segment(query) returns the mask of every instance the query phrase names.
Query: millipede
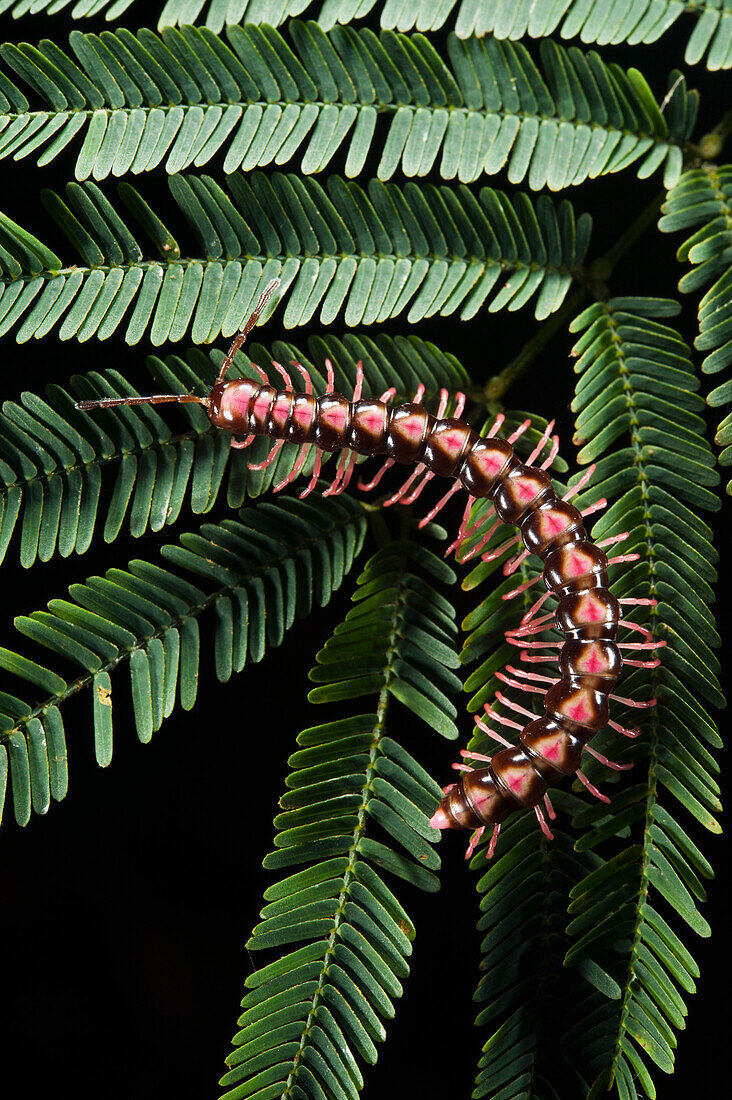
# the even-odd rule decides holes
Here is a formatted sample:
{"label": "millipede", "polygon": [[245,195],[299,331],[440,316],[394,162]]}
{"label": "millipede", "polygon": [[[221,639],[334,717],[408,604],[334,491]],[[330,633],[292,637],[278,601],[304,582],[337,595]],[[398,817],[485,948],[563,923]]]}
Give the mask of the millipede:
{"label": "millipede", "polygon": [[[609,802],[580,769],[585,751],[611,769],[624,770],[632,765],[611,762],[588,743],[605,725],[630,738],[640,733],[609,719],[609,700],[631,707],[651,707],[657,701],[637,702],[613,693],[623,664],[652,669],[660,661],[623,657],[621,651],[655,650],[662,646],[645,627],[624,618],[623,605],[655,605],[651,598],[615,598],[609,590],[608,566],[637,559],[637,553],[609,558],[602,547],[622,540],[623,534],[593,545],[583,524],[584,517],[605,504],[603,500],[581,511],[569,502],[590,480],[592,466],[571,490],[559,497],[548,471],[559,448],[550,423],[525,463],[516,458],[512,444],[531,424],[526,420],[505,440],[497,434],[505,418],[500,413],[484,436],[461,419],[466,396],[456,393],[454,415],[446,418],[450,395],[442,389],[436,416],[422,406],[425,389],[421,384],[411,402],[393,406],[394,387],[375,399],[362,398],[363,368],[360,362],[351,399],[335,392],[333,365],[326,359],[327,383],[324,395],[315,397],[309,373],[298,363],[291,364],[303,377],[304,391],[296,393],[289,372],[279,363],[272,364],[283,378],[284,390],[271,385],[265,372],[253,364],[261,379],[226,377],[234,359],[279,283],[275,278],[267,285],[224,359],[215,384],[206,396],[187,394],[104,398],[77,403],[81,411],[135,404],[196,403],[205,407],[213,426],[232,433],[232,448],[246,448],[262,434],[275,441],[263,463],[249,463],[251,469],[267,468],[287,441],[302,448],[288,475],[274,487],[278,492],[300,475],[312,447],[316,451],[312,475],[301,496],[306,497],[318,482],[324,452],[341,452],[334,478],[324,495],[338,495],[350,484],[357,456],[388,456],[374,479],[359,488],[372,490],[393,464],[414,464],[414,470],[385,504],[412,504],[435,475],[452,479],[454,483],[419,524],[430,522],[455,492],[465,488],[468,496],[457,537],[448,548],[464,561],[479,555],[485,560],[498,558],[515,543],[523,548],[503,569],[509,575],[530,553],[542,560],[543,572],[504,596],[511,599],[543,578],[545,590],[506,638],[518,647],[523,663],[546,663],[550,658],[532,650],[557,647],[558,679],[508,665],[497,677],[510,688],[543,695],[542,717],[501,693],[495,697],[509,710],[529,719],[523,726],[485,703],[485,717],[521,732],[515,746],[477,715],[475,725],[503,746],[492,757],[463,749],[460,780],[443,788],[443,796],[430,822],[435,829],[471,829],[468,857],[489,825],[493,827],[485,855],[492,857],[502,822],[515,810],[532,808],[545,835],[552,836],[541,806],[554,818],[548,787],[573,774],[598,798]],[[494,549],[484,549],[501,523],[518,527],[518,534]],[[527,640],[547,630],[552,620],[565,638],[558,642]],[[473,504],[482,498],[491,502],[487,512],[470,525]],[[643,641],[619,641],[620,625],[643,635]],[[554,612],[541,612],[545,601],[553,595],[558,601]],[[549,455],[537,466],[533,464],[551,440]]]}

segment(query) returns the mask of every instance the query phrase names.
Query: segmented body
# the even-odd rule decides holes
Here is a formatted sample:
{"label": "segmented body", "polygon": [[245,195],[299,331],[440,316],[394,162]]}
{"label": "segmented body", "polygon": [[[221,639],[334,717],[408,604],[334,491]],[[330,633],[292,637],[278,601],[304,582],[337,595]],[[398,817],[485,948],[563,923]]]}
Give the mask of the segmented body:
{"label": "segmented body", "polygon": [[[523,660],[546,662],[549,656],[529,657],[527,649],[557,644],[524,641],[528,635],[545,632],[550,615],[536,616],[549,594],[558,598],[553,620],[565,637],[558,654],[559,679],[511,668],[496,676],[511,687],[544,695],[542,718],[497,693],[500,702],[532,719],[523,726],[484,706],[491,719],[521,731],[516,746],[476,718],[479,727],[506,746],[490,757],[467,750],[462,756],[487,762],[487,767],[456,766],[466,774],[447,788],[431,822],[435,828],[475,829],[468,851],[469,855],[487,824],[494,827],[487,853],[491,857],[502,821],[517,808],[533,808],[545,834],[551,835],[539,805],[542,800],[553,818],[547,787],[575,773],[594,795],[605,800],[579,769],[584,750],[619,771],[631,765],[616,765],[587,745],[596,732],[607,725],[630,737],[638,733],[609,720],[610,697],[632,706],[652,706],[655,700],[639,703],[612,694],[622,666],[621,649],[646,650],[661,647],[644,627],[622,620],[621,604],[653,604],[647,599],[616,600],[608,590],[608,565],[637,558],[632,554],[611,559],[587,537],[582,514],[569,500],[589,477],[560,499],[546,470],[555,457],[557,440],[539,467],[531,465],[548,442],[551,424],[525,464],[515,456],[511,443],[530,425],[527,420],[506,441],[495,435],[504,418],[499,416],[486,436],[481,436],[460,418],[465,396],[457,395],[455,416],[444,418],[449,396],[443,389],[436,417],[422,407],[423,385],[412,402],[392,407],[393,388],[377,399],[362,399],[363,369],[359,363],[353,399],[334,392],[334,374],[329,361],[327,393],[314,397],[310,376],[300,364],[293,364],[305,380],[305,392],[295,392],[288,371],[275,362],[286,388],[277,390],[258,366],[261,383],[248,377],[225,381],[235,356],[277,285],[276,279],[265,290],[225,358],[216,383],[206,398],[190,394],[103,399],[78,403],[84,410],[128,404],[178,402],[203,404],[213,425],[231,433],[233,447],[248,447],[260,434],[276,441],[266,460],[250,467],[260,469],[270,464],[286,441],[302,448],[288,475],[275,487],[278,491],[298,476],[312,447],[317,450],[312,476],[301,497],[312,491],[318,479],[323,452],[342,451],[335,478],[325,495],[343,492],[353,475],[355,455],[387,455],[383,469],[365,488],[373,488],[390,464],[414,464],[414,470],[386,504],[413,502],[434,475],[454,479],[450,489],[419,525],[434,517],[454,491],[464,488],[469,496],[454,549],[476,536],[464,560],[483,550],[495,527],[484,533],[485,516],[468,528],[472,504],[478,499],[489,499],[499,522],[517,526],[525,550],[503,569],[510,573],[529,552],[542,560],[545,591],[509,638],[524,649]],[[619,642],[620,623],[643,634],[644,642]],[[483,559],[497,558],[511,543],[482,554]],[[630,660],[625,662],[647,668],[659,663]],[[527,588],[528,581],[504,599]]]}
{"label": "segmented body", "polygon": [[498,750],[486,767],[470,771],[448,790],[433,821],[436,826],[473,829],[499,824],[518,807],[537,807],[551,784],[578,771],[585,744],[608,722],[608,700],[623,665],[617,638],[622,609],[608,589],[608,556],[589,541],[579,509],[559,498],[547,472],[520,462],[505,439],[481,437],[462,420],[434,418],[421,404],[411,403],[390,407],[384,400],[350,400],[334,392],[318,398],[243,379],[219,384],[210,394],[209,416],[214,425],[247,436],[261,435],[329,451],[348,449],[362,455],[384,454],[399,463],[423,465],[430,473],[455,479],[474,499],[489,498],[501,522],[518,526],[526,550],[543,560],[543,579],[548,592],[557,596],[556,622],[566,637],[558,658],[561,677],[544,695],[544,716],[525,724],[517,746]]}

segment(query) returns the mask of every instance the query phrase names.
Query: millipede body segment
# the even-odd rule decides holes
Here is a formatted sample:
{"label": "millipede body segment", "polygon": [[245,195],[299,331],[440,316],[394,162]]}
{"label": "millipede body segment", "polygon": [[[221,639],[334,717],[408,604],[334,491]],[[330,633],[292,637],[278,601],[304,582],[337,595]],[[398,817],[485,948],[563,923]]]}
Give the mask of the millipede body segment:
{"label": "millipede body segment", "polygon": [[[454,479],[450,490],[422,522],[432,518],[452,493],[463,487],[470,495],[455,548],[477,530],[467,526],[471,504],[477,499],[490,499],[498,521],[517,526],[525,551],[541,558],[546,591],[515,633],[515,641],[548,628],[547,615],[537,618],[541,604],[551,594],[558,600],[553,619],[565,637],[558,654],[558,680],[512,668],[515,679],[501,678],[513,687],[544,693],[544,714],[520,726],[503,718],[503,723],[521,729],[518,745],[506,745],[489,758],[471,752],[462,754],[487,765],[472,769],[464,765],[465,776],[447,788],[431,822],[434,827],[477,830],[469,850],[487,825],[495,828],[488,854],[492,851],[501,822],[517,808],[533,808],[545,833],[549,831],[539,805],[544,800],[552,817],[547,788],[574,773],[600,797],[580,770],[582,756],[594,734],[609,723],[609,701],[622,666],[621,648],[650,649],[659,645],[650,639],[641,643],[622,643],[617,639],[623,611],[608,589],[608,565],[631,557],[611,559],[587,535],[581,511],[557,494],[547,471],[530,463],[546,442],[548,434],[526,464],[517,459],[510,442],[495,436],[499,421],[484,438],[457,416],[444,418],[448,398],[444,390],[437,417],[421,406],[422,386],[411,403],[391,406],[392,390],[376,400],[361,398],[363,376],[360,368],[353,400],[334,392],[330,363],[328,391],[315,397],[307,371],[295,364],[305,380],[305,392],[295,392],[286,369],[275,363],[286,383],[283,389],[247,377],[226,381],[226,371],[266,302],[266,291],[246,326],[235,340],[208,397],[160,395],[152,398],[131,398],[128,402],[196,401],[206,406],[212,425],[245,438],[232,446],[247,447],[258,434],[271,437],[276,444],[260,468],[270,463],[285,441],[303,447],[289,475],[276,488],[282,488],[300,473],[311,445],[317,449],[314,473],[302,496],[311,490],[319,475],[322,452],[342,452],[334,481],[326,493],[341,493],[350,480],[356,455],[387,455],[387,463],[415,464],[415,470],[388,503],[413,501],[434,475]],[[113,398],[79,404],[86,409],[125,403],[125,399]],[[503,738],[477,720],[479,726],[502,742]],[[636,732],[611,723],[618,730],[632,737]],[[528,716],[532,713],[513,703],[512,708]],[[380,474],[366,487],[376,485]]]}

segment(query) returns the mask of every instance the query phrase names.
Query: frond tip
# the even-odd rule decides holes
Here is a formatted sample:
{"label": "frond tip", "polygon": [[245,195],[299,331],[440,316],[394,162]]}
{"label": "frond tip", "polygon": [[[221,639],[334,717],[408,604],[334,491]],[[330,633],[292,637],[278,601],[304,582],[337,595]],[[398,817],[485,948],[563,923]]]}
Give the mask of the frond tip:
{"label": "frond tip", "polygon": [[[248,1096],[355,1097],[363,1082],[359,1061],[376,1062],[377,1049],[409,971],[414,925],[382,875],[385,871],[427,890],[436,890],[439,859],[433,847],[441,835],[428,824],[441,789],[402,744],[390,717],[393,698],[448,737],[452,735],[453,707],[442,692],[461,686],[451,669],[458,663],[452,644],[456,634],[453,609],[433,583],[455,580],[451,569],[406,534],[401,540],[387,544],[365,565],[355,597],[356,603],[319,655],[310,677],[321,684],[310,693],[311,701],[346,703],[344,717],[304,730],[298,737],[299,750],[293,754],[273,851],[263,862],[270,869],[301,867],[266,889],[262,920],[247,943],[248,950],[275,949],[276,957],[249,977],[228,1071],[222,1079],[225,1100]],[[347,702],[374,696],[375,710],[363,713]]]}
{"label": "frond tip", "polygon": [[[365,529],[362,506],[348,498],[327,499],[312,504],[286,498],[243,513],[240,519],[203,525],[198,533],[183,533],[179,544],[162,548],[168,568],[134,559],[127,570],[115,569],[69,588],[69,599],[50,600],[47,610],[16,618],[16,629],[74,671],[71,679],[7,648],[0,649],[0,669],[10,675],[6,685],[14,693],[19,678],[32,686],[27,701],[5,691],[0,694],[0,812],[10,769],[16,821],[26,825],[32,809],[45,814],[52,798],[63,799],[67,788],[67,761],[60,706],[83,689],[91,691],[96,759],[104,767],[112,757],[113,690],[118,684],[118,665],[129,664],[135,724],[140,741],[148,742],[177,704],[191,710],[196,700],[199,666],[199,618],[205,611],[215,612],[214,654],[217,678],[224,683],[248,661],[260,661],[267,646],[278,646],[297,615],[306,615],[316,599],[323,606],[344,578],[360,549]],[[328,563],[328,569],[313,570],[314,559]]]}

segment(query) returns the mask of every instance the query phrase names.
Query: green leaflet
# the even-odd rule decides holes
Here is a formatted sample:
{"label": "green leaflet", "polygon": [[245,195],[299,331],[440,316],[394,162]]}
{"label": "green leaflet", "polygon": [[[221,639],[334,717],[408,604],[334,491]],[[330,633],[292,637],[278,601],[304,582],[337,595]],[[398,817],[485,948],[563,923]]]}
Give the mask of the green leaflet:
{"label": "green leaflet", "polygon": [[[665,642],[657,669],[627,669],[618,690],[633,703],[656,697],[657,705],[648,711],[621,705],[612,718],[629,726],[640,726],[643,735],[631,743],[607,730],[592,743],[611,758],[635,762],[632,781],[609,806],[594,805],[580,812],[574,822],[586,830],[577,847],[584,851],[602,847],[609,837],[627,837],[629,827],[642,818],[645,831],[630,834],[643,842],[609,849],[612,854],[571,891],[569,932],[575,937],[566,960],[581,967],[597,966],[621,989],[621,997],[596,1010],[589,1065],[593,1099],[614,1079],[620,1096],[636,1099],[638,1082],[648,1096],[654,1095],[649,1068],[672,1071],[675,1033],[686,1013],[682,991],[692,991],[698,970],[672,925],[706,936],[710,931],[696,904],[705,898],[703,881],[712,871],[698,844],[700,827],[718,833],[718,767],[710,750],[721,742],[702,701],[724,706],[718,680],[717,638],[709,610],[716,557],[709,530],[697,511],[718,508],[714,463],[699,414],[698,384],[685,343],[661,320],[679,311],[676,302],[645,298],[616,298],[589,307],[571,324],[580,335],[573,351],[579,376],[574,403],[581,461],[598,460],[591,494],[584,492],[582,502],[606,495],[611,506],[591,530],[594,540],[629,532],[621,550],[639,554],[637,564],[628,564],[613,586],[614,595],[657,599],[657,606],[632,608],[632,618]],[[587,1049],[587,1031],[578,1026],[566,1037],[570,1048]],[[595,761],[585,769],[595,783],[606,769]]]}
{"label": "green leaflet", "polygon": [[[433,847],[440,834],[428,824],[441,790],[409,752],[388,734],[394,696],[430,725],[434,706],[440,707],[451,736],[455,708],[444,695],[425,712],[421,670],[428,669],[431,684],[452,692],[461,686],[453,671],[457,656],[442,638],[455,639],[454,610],[434,586],[456,578],[435,555],[411,540],[405,523],[403,538],[386,544],[365,564],[353,597],[355,605],[318,655],[310,678],[320,685],[309,693],[311,702],[354,699],[344,717],[305,730],[299,735],[278,817],[274,851],[264,859],[265,866],[286,873],[266,890],[262,919],[247,943],[248,950],[276,950],[280,954],[249,978],[227,1071],[222,1080],[227,1100],[250,1095],[272,1084],[272,1097],[288,1087],[310,1096],[336,1095],[355,1099],[363,1081],[358,1061],[376,1061],[376,1044],[386,1036],[382,1021],[394,1016],[393,999],[401,995],[414,935],[413,924],[385,879],[391,874],[429,891],[437,889],[438,858]],[[375,710],[362,713],[364,696],[373,696]],[[406,697],[396,687],[416,674]],[[372,823],[389,842],[371,839]],[[428,527],[426,533],[444,535],[440,528]]]}
{"label": "green leaflet", "polygon": [[[664,233],[697,228],[678,249],[677,258],[695,266],[679,280],[679,290],[689,293],[707,288],[698,306],[699,334],[694,342],[697,349],[707,353],[702,363],[702,371],[707,374],[717,374],[726,370],[732,362],[732,313],[729,302],[732,281],[732,165],[705,164],[703,168],[687,171],[669,192],[663,207],[659,227]],[[719,456],[720,465],[732,465],[732,417],[728,413],[719,424],[714,441],[724,449]],[[707,403],[714,407],[727,407],[732,393],[732,381],[728,377],[707,394]],[[727,485],[727,492],[732,494],[732,480]]]}
{"label": "green leaflet", "polygon": [[[83,671],[68,683],[54,672],[11,650],[0,648],[0,666],[10,678],[7,687],[16,692],[18,678],[36,687],[33,707],[11,694],[0,693],[0,786],[3,797],[9,769],[17,823],[26,825],[32,808],[43,814],[51,798],[63,799],[67,788],[66,753],[60,706],[70,694],[91,687],[96,759],[104,767],[112,760],[113,692],[120,689],[118,666],[129,661],[135,723],[139,739],[145,743],[173,711],[177,695],[184,710],[194,706],[199,664],[199,617],[210,608],[216,611],[214,643],[216,673],[223,682],[247,662],[260,660],[266,646],[278,646],[297,614],[307,615],[315,601],[325,604],[351,567],[362,545],[365,523],[362,506],[348,498],[322,499],[315,503],[283,498],[217,524],[203,524],[199,534],[181,534],[180,544],[162,547],[166,567],[139,560],[130,561],[128,570],[114,569],[70,587],[69,598],[51,600],[46,611],[15,618],[16,630]],[[313,572],[313,557],[339,565]]]}
{"label": "green leaflet", "polygon": [[591,222],[586,214],[577,218],[566,199],[556,207],[545,194],[532,201],[522,192],[512,198],[486,187],[476,195],[463,186],[424,188],[410,182],[403,188],[371,179],[367,190],[333,175],[325,185],[296,174],[227,176],[226,192],[210,177],[170,176],[169,185],[174,201],[198,239],[199,257],[182,258],[177,242],[138,192],[125,182],[118,185],[121,198],[151,238],[162,259],[144,259],[140,245],[116,209],[95,183],[67,185],[68,206],[54,192],[43,192],[44,204],[80,253],[84,264],[67,268],[42,243],[11,220],[0,214],[0,336],[25,318],[16,335],[20,342],[47,334],[59,321],[61,339],[107,339],[126,320],[125,341],[135,345],[148,330],[152,344],[181,340],[189,329],[204,342],[235,333],[248,317],[259,294],[272,277],[281,279],[280,295],[287,298],[283,320],[287,328],[309,323],[318,309],[321,322],[329,323],[342,312],[348,327],[382,321],[407,311],[409,323],[458,311],[465,320],[483,308],[516,310],[535,297],[534,314],[541,318],[558,309],[588,248]]}
{"label": "green leaflet", "polygon": [[[194,405],[170,406],[161,413],[145,405],[88,414],[73,409],[73,399],[135,394],[135,388],[118,373],[110,370],[73,379],[74,397],[57,385],[48,386],[45,400],[27,391],[18,403],[6,401],[0,419],[0,561],[18,531],[20,562],[25,566],[86,551],[94,541],[100,497],[104,483],[113,483],[113,495],[104,526],[105,541],[114,541],[128,518],[130,532],[137,537],[175,522],[188,504],[195,515],[209,512],[225,488],[228,505],[235,508],[270,489],[290,472],[298,449],[288,444],[265,471],[249,471],[247,463],[263,461],[272,442],[261,438],[244,454],[231,449],[229,433],[213,429],[204,410]],[[316,393],[326,390],[325,358],[333,362],[337,388],[350,394],[355,383],[357,361],[364,363],[364,393],[378,396],[392,384],[397,387],[397,400],[406,400],[423,382],[427,407],[434,411],[441,387],[453,391],[467,384],[467,375],[456,359],[417,337],[347,335],[342,339],[325,334],[309,338],[308,352],[279,340],[269,349],[257,344],[248,347],[249,356],[279,385],[283,384],[271,362],[298,362],[309,370]],[[148,358],[152,392],[206,393],[214,383],[224,354],[218,349],[207,354],[191,348],[185,357]],[[239,354],[230,376],[255,374],[245,355]],[[312,474],[312,460],[307,460],[303,473]]]}
{"label": "green leaflet", "polygon": [[[1,155],[18,159],[40,151],[39,163],[47,164],[71,144],[83,142],[76,165],[76,179],[150,171],[162,163],[169,174],[204,164],[225,148],[224,172],[284,163],[301,154],[301,173],[323,172],[339,151],[346,151],[346,176],[360,175],[375,139],[383,143],[377,178],[388,180],[400,166],[406,176],[425,176],[437,165],[441,177],[469,182],[506,167],[512,184],[527,178],[531,189],[559,189],[639,162],[638,175],[644,178],[666,162],[666,186],[672,186],[681,170],[682,148],[696,117],[696,93],[687,93],[683,77],[674,86],[666,117],[639,72],[605,64],[598,55],[543,42],[541,71],[522,44],[448,36],[449,67],[427,38],[336,26],[327,35],[316,22],[291,21],[286,39],[271,26],[231,25],[227,32],[228,44],[209,30],[183,25],[181,30],[103,32],[99,35],[71,32],[68,55],[51,42],[0,46],[0,55],[25,85],[45,102],[42,110],[31,109],[20,86],[9,85],[0,101]],[[389,120],[388,128],[376,125],[378,116]]]}
{"label": "green leaflet", "polygon": [[313,7],[324,30],[378,10],[381,27],[403,31],[437,31],[454,18],[456,34],[462,38],[493,35],[496,40],[544,37],[558,32],[563,40],[580,36],[583,43],[639,45],[653,43],[663,36],[685,12],[696,18],[685,50],[685,62],[690,65],[701,61],[706,53],[706,66],[713,70],[732,67],[732,5],[729,0],[637,0],[633,3],[609,3],[605,0],[432,0],[362,0],[357,5],[351,0],[324,0],[320,9],[309,0],[283,0],[273,14],[271,3],[265,11],[257,0],[167,0],[158,25],[180,25],[198,20],[205,12],[205,25],[218,32],[228,20],[237,22],[245,15],[248,22],[268,21],[278,24]]}

